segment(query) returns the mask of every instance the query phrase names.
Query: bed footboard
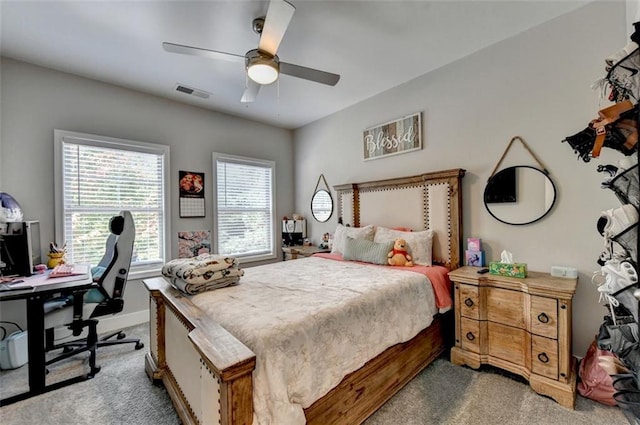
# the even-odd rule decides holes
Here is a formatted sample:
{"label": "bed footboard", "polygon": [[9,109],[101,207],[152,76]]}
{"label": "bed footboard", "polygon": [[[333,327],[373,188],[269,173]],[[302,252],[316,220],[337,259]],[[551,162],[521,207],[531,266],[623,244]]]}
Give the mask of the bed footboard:
{"label": "bed footboard", "polygon": [[218,324],[205,316],[189,300],[174,289],[162,278],[144,279],[144,283],[150,294],[150,350],[145,359],[145,370],[151,380],[164,383],[183,424],[251,425],[253,418],[252,391],[252,372],[255,367],[255,354]]}

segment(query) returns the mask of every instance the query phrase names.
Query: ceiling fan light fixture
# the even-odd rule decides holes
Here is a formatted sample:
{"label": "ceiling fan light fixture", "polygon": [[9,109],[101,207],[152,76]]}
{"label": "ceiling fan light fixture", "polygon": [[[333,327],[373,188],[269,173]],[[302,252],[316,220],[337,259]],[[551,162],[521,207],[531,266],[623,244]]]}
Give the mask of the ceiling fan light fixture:
{"label": "ceiling fan light fixture", "polygon": [[266,55],[261,52],[255,51],[255,54],[247,54],[247,74],[250,79],[259,84],[264,85],[270,84],[277,80],[279,73],[279,65],[277,57],[271,57]]}

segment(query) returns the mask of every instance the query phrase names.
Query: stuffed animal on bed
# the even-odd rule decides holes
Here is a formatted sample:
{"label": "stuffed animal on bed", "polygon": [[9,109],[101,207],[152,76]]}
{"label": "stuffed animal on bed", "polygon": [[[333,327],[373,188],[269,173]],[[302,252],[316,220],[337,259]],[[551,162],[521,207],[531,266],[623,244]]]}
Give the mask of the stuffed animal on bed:
{"label": "stuffed animal on bed", "polygon": [[403,239],[399,238],[395,240],[393,249],[388,253],[388,261],[389,265],[394,266],[413,266],[412,257],[408,254],[407,249],[407,242]]}

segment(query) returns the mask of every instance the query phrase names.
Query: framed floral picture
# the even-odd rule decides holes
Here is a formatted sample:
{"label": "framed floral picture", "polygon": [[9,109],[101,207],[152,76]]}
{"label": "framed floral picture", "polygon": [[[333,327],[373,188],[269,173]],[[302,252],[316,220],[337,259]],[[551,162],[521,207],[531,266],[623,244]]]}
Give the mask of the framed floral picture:
{"label": "framed floral picture", "polygon": [[211,232],[208,230],[202,230],[200,231],[188,231],[178,232],[178,258],[190,258],[202,254],[211,252]]}

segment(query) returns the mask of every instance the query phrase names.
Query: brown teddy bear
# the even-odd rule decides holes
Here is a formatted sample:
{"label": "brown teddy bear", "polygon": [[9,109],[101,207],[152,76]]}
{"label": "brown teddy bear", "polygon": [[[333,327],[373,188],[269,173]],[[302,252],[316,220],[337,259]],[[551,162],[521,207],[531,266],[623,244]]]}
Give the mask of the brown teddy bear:
{"label": "brown teddy bear", "polygon": [[393,249],[389,252],[388,257],[388,261],[389,265],[394,266],[413,266],[412,257],[408,254],[407,249],[407,242],[403,239],[399,238],[395,240]]}

